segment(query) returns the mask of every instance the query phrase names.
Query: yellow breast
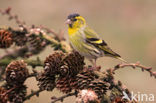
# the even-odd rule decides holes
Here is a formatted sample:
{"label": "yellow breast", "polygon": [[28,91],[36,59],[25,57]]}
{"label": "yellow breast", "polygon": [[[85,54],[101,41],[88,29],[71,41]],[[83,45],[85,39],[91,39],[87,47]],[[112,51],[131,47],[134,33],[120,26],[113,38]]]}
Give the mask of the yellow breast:
{"label": "yellow breast", "polygon": [[68,32],[69,36],[72,35],[76,34],[76,33],[78,30],[78,28],[68,28]]}

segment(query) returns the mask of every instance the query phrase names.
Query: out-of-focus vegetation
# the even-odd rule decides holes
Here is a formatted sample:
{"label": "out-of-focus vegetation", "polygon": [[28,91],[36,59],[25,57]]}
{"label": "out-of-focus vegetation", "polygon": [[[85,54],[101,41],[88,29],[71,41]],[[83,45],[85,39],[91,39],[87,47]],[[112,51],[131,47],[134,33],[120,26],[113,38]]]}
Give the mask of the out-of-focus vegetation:
{"label": "out-of-focus vegetation", "polygon": [[[67,36],[67,28],[64,23],[68,14],[76,12],[85,17],[87,21],[91,28],[95,29],[105,41],[107,41],[109,45],[125,59],[130,62],[134,62],[139,61],[143,64],[148,66],[152,66],[156,70],[156,39],[156,12],[155,14],[156,6],[156,0],[115,0],[117,1],[109,0],[97,0],[93,1],[89,0],[39,0],[0,0],[0,8],[5,8],[11,6],[14,12],[18,14],[20,18],[27,22],[27,24],[44,25],[54,29],[54,30],[58,31],[62,28]],[[137,70],[129,70],[125,68],[125,70],[119,71],[116,76],[118,78],[122,78],[123,83],[131,90],[135,92],[147,93],[151,93],[156,95],[156,89],[155,87],[156,83],[154,79],[149,77],[147,73],[142,73]],[[55,91],[46,93],[48,92],[45,91],[41,93],[39,98],[34,97],[30,100],[25,103],[37,103],[50,102],[50,97],[55,94],[56,95],[62,95],[57,91],[53,90]],[[105,68],[111,67],[115,64],[119,63],[120,61],[113,59],[104,57],[98,60],[98,64]],[[4,17],[0,15],[0,26],[16,26],[14,22],[10,22]],[[52,49],[47,48],[39,57],[44,58],[49,55],[52,51]],[[31,84],[30,81],[26,82],[30,88],[37,89],[36,83],[34,83],[34,79],[31,79]],[[71,98],[65,100],[66,103],[71,103]],[[0,55],[4,53],[4,51],[0,49]]]}

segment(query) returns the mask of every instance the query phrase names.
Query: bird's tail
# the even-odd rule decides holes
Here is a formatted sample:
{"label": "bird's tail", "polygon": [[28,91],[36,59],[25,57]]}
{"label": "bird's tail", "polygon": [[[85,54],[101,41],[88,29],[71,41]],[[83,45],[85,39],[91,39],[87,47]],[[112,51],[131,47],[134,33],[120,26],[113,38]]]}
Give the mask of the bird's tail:
{"label": "bird's tail", "polygon": [[128,62],[120,57],[115,57],[118,59],[124,62],[124,63],[128,63]]}

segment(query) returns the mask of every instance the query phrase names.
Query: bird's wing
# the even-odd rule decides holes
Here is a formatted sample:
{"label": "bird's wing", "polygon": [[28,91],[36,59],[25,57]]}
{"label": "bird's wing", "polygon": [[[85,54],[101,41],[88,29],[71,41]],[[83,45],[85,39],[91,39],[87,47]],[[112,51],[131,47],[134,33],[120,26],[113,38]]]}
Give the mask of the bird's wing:
{"label": "bird's wing", "polygon": [[109,48],[107,44],[104,40],[100,39],[99,38],[98,34],[94,31],[88,27],[89,28],[86,28],[84,29],[85,37],[86,42],[95,46],[95,47],[100,49],[104,51],[104,54],[110,56],[115,57],[119,57],[121,56],[113,51],[111,50],[113,49]]}
{"label": "bird's wing", "polygon": [[116,53],[109,47],[108,47],[107,43],[103,40],[96,38],[86,38],[86,42],[95,46],[95,47],[100,49],[104,51],[104,54],[109,56],[116,57],[120,57],[120,55]]}
{"label": "bird's wing", "polygon": [[87,27],[84,28],[84,33],[86,38],[99,38],[99,35],[92,29],[87,26]]}

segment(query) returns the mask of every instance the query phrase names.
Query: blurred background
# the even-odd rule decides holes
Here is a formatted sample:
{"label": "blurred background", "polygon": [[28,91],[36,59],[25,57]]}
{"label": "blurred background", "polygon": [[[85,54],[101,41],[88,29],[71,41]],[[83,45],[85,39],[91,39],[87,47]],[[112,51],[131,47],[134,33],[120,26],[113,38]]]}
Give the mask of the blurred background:
{"label": "blurred background", "polygon": [[[0,8],[4,9],[8,7],[12,7],[12,12],[17,14],[23,20],[29,25],[35,24],[36,26],[43,25],[53,29],[57,32],[64,29],[66,38],[68,38],[67,33],[67,27],[64,23],[67,17],[71,13],[78,13],[83,16],[86,20],[89,26],[95,30],[110,46],[115,51],[120,54],[123,58],[129,62],[134,62],[140,61],[141,64],[152,67],[156,71],[156,0],[93,0],[34,0],[0,0]],[[125,68],[120,70],[116,74],[116,79],[121,81],[132,91],[136,93],[141,92],[139,93],[146,94],[144,93],[151,94],[155,94],[155,102],[156,100],[156,81],[153,77],[152,79],[149,74],[138,69]],[[39,99],[35,96],[29,100],[24,103],[50,103],[51,99],[50,98],[55,95],[57,97],[64,94],[61,94],[57,89],[52,92],[45,92],[40,93]],[[105,57],[98,59],[97,64],[102,66],[102,70],[112,67],[122,61],[110,58]],[[8,21],[6,16],[0,16],[0,26],[6,26],[17,27],[14,21]],[[30,93],[31,89],[37,90],[37,83],[34,78],[25,81],[29,88],[28,93]],[[47,47],[46,50],[39,55],[38,56],[44,59],[54,51],[49,47]],[[74,97],[70,97],[65,99],[64,103],[74,103]],[[3,50],[0,50],[0,55],[3,54]],[[90,62],[86,61],[87,65]],[[31,58],[35,58],[35,56]]]}

